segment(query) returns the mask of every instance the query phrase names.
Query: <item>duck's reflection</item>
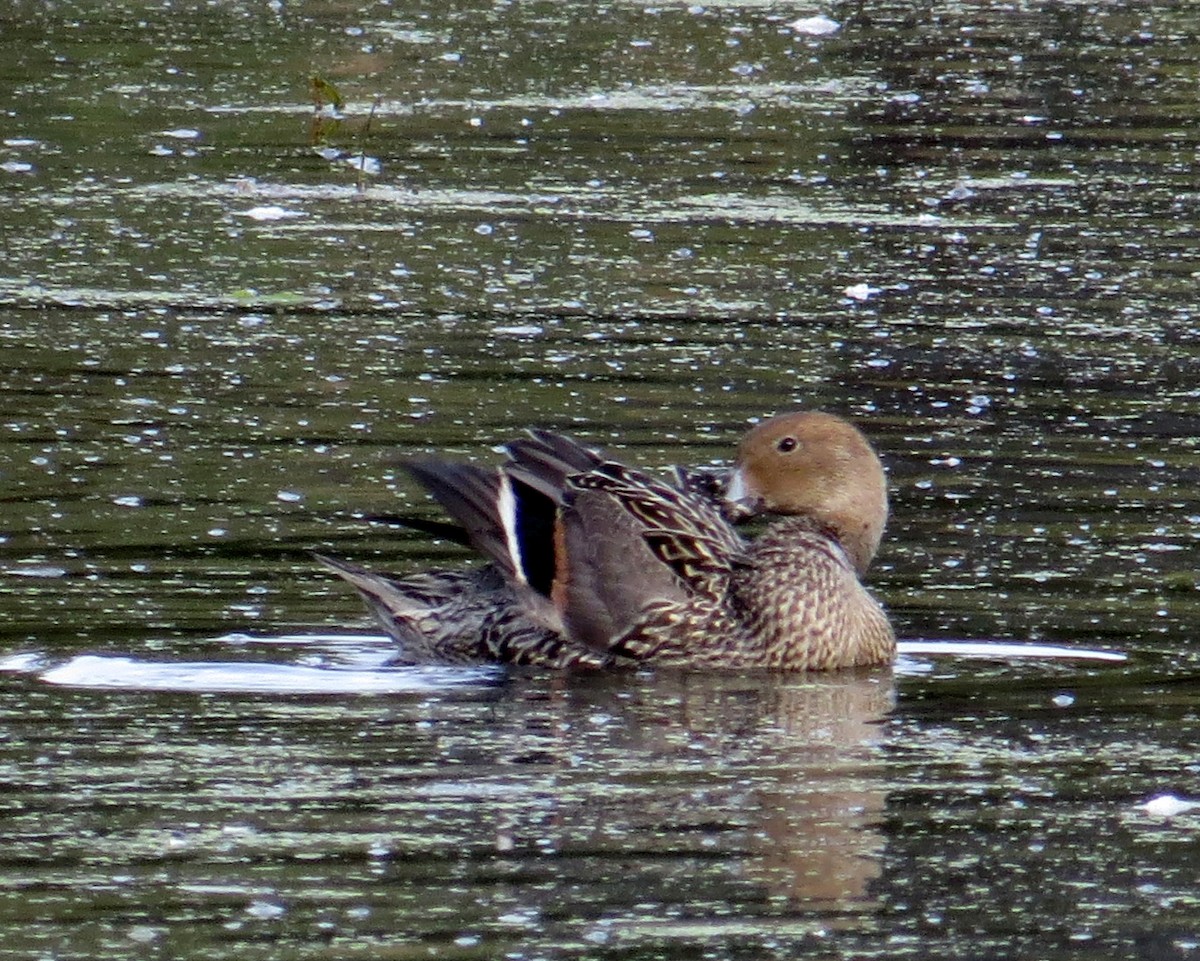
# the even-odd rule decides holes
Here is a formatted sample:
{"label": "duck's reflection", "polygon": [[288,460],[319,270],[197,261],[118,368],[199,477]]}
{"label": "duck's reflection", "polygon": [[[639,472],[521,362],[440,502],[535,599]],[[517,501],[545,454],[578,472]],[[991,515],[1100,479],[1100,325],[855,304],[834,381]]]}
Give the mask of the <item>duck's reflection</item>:
{"label": "duck's reflection", "polygon": [[554,854],[558,878],[605,889],[591,892],[601,903],[616,899],[669,908],[669,915],[717,917],[809,908],[858,914],[868,905],[868,883],[877,876],[883,841],[877,829],[885,799],[879,746],[886,730],[878,723],[893,705],[894,688],[890,671],[807,675],[708,676],[663,673],[597,681],[532,678],[515,681],[517,697],[505,697],[493,708],[508,717],[493,729],[490,750],[511,775],[512,795],[496,809],[495,842],[499,852]]}

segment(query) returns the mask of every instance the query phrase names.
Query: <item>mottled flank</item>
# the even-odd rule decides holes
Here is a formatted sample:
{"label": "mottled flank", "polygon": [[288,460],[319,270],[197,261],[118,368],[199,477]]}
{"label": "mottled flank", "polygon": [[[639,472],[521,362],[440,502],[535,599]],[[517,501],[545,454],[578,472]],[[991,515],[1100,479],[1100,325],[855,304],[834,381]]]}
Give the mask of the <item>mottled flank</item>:
{"label": "mottled flank", "polygon": [[428,572],[399,578],[373,574],[357,566],[319,555],[318,560],[357,588],[385,629],[400,645],[392,664],[474,664],[494,662],[562,667],[600,668],[613,662],[612,656],[588,650],[532,619],[517,594],[491,565],[473,570]]}
{"label": "mottled flank", "polygon": [[[743,439],[734,468],[725,475],[677,470],[672,484],[612,461],[563,436],[538,431],[508,446],[509,460],[495,470],[437,461],[414,462],[409,469],[462,527],[464,537],[491,562],[479,571],[430,573],[403,578],[383,577],[325,557],[322,561],[357,588],[400,647],[399,661],[409,663],[508,663],[591,668],[646,662],[684,666],[821,670],[889,663],[895,652],[894,635],[885,613],[860,582],[878,547],[888,513],[883,468],[866,438],[848,422],[824,413],[794,413],[771,418]],[[756,540],[746,541],[732,523],[750,517],[775,518]]]}

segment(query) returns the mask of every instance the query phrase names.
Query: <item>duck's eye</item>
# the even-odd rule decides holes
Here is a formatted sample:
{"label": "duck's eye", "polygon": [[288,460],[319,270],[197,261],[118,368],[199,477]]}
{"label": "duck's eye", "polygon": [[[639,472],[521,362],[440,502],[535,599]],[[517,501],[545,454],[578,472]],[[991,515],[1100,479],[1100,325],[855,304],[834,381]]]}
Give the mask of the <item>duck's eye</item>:
{"label": "duck's eye", "polygon": [[793,437],[787,436],[780,439],[776,445],[778,451],[782,453],[789,453],[795,450],[799,447],[799,442]]}

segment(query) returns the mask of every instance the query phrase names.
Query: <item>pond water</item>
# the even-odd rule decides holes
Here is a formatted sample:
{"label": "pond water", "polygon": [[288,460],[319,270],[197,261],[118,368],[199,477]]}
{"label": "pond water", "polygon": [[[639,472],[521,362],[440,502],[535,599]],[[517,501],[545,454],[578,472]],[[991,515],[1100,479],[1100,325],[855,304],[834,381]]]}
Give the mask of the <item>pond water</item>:
{"label": "pond water", "polygon": [[[401,2],[17,2],[1,15],[0,430],[0,953],[33,958],[325,958],[1200,957],[1200,664],[1193,635],[1200,620],[1200,326],[1197,322],[1200,25],[1189,2],[897,4]],[[414,452],[481,456],[528,424],[566,430],[646,467],[724,460],[750,418],[798,405],[849,414],[875,439],[890,471],[893,518],[871,581],[905,640],[1037,642],[1126,653],[1126,661],[908,653],[894,671],[809,678],[641,673],[627,678],[393,668],[359,601],[310,559],[314,550],[397,572],[462,561],[460,551],[368,518],[432,509],[396,466]],[[345,98],[341,111],[313,105],[314,74]]]}

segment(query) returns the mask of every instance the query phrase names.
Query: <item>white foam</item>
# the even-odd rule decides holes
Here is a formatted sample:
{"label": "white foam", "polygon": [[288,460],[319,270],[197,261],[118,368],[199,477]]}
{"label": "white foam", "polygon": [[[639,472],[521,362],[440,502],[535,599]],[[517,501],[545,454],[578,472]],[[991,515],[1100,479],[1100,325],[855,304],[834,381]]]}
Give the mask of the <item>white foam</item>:
{"label": "white foam", "polygon": [[77,656],[42,673],[40,678],[48,683],[67,687],[235,693],[282,693],[349,694],[435,691],[446,687],[489,683],[496,677],[496,670],[488,667],[407,667],[360,669],[317,667],[260,662],[146,661],[130,657],[88,654]]}

